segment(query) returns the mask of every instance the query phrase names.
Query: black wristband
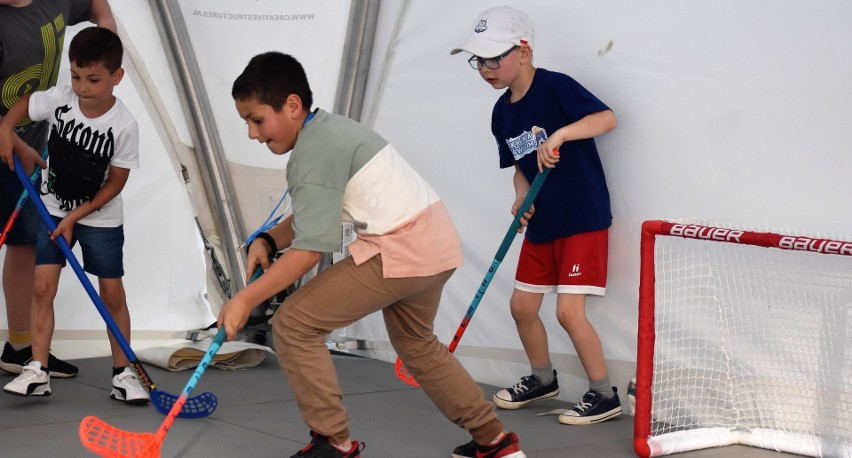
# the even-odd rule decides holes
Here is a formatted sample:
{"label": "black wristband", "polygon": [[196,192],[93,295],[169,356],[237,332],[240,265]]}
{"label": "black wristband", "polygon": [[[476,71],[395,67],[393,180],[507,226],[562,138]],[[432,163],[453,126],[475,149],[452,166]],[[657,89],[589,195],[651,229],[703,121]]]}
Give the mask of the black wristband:
{"label": "black wristband", "polygon": [[[259,238],[264,240],[269,246],[271,250],[269,253],[270,256],[275,254],[279,251],[276,243],[272,236],[265,232],[259,232],[256,236],[252,243]],[[249,248],[251,245],[249,243]]]}

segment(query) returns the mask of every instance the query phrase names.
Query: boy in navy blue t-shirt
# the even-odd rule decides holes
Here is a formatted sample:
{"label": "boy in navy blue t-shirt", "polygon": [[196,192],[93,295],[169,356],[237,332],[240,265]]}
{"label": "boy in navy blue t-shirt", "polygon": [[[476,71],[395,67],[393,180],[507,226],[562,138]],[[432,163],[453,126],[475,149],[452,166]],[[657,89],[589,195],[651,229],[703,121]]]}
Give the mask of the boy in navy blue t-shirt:
{"label": "boy in navy blue t-shirt", "polygon": [[521,378],[520,382],[495,394],[492,401],[501,408],[518,409],[534,401],[556,397],[559,391],[556,373],[550,360],[546,331],[539,315],[544,293],[557,293],[557,318],[570,337],[590,381],[589,390],[575,407],[558,417],[563,424],[592,424],[620,415],[622,408],[615,388],[610,385],[600,338],[584,312],[586,295],[605,295],[608,246],[608,229],[611,224],[610,201],[602,165],[593,138],[615,128],[617,123],[613,111],[568,75],[534,67],[532,60],[534,33],[532,23],[524,13],[506,6],[485,10],[476,18],[470,38],[450,53],[471,52],[470,64],[488,84],[498,90],[507,89],[493,106],[492,132],[497,141],[501,168],[516,167],[513,181],[516,194],[511,213],[516,214],[537,173],[545,167],[552,169],[533,206],[521,221],[526,234],[521,251],[510,308],[533,373]]}

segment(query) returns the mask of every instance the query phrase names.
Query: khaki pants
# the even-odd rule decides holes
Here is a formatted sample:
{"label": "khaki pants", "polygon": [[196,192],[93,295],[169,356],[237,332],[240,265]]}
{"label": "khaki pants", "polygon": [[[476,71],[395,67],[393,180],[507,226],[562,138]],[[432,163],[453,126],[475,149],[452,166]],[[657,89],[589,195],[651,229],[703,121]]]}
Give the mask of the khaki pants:
{"label": "khaki pants", "polygon": [[391,343],[409,371],[432,401],[445,416],[462,428],[468,430],[476,442],[486,444],[505,430],[502,422],[497,418],[493,404],[485,400],[483,392],[457,360],[434,335],[433,325],[444,285],[455,270],[450,270],[433,276],[392,279],[383,279],[381,255],[377,255],[359,266],[348,258],[333,265],[302,286],[279,307],[273,319],[274,342],[280,363],[289,380],[303,419],[312,430],[329,437],[332,443],[340,443],[349,438],[348,415],[342,401],[342,394],[328,348],[324,341],[325,335],[336,329],[344,327],[373,312],[382,311]]}

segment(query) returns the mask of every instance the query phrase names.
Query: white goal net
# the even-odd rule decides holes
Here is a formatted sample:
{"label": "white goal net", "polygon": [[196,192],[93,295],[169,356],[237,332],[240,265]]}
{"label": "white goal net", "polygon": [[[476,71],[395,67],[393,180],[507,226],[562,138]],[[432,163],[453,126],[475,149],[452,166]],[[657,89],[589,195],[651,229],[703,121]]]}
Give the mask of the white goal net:
{"label": "white goal net", "polygon": [[805,236],[741,230],[701,224],[651,221],[643,226],[642,284],[637,375],[636,450],[639,455],[654,456],[708,447],[741,444],[812,456],[852,457],[852,242]]}

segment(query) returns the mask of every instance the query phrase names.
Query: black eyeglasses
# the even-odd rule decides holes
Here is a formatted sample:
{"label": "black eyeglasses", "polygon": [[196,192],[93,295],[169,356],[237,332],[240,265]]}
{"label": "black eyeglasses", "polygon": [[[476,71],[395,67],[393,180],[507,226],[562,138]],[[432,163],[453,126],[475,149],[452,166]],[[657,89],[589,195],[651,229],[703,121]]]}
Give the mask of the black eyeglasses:
{"label": "black eyeglasses", "polygon": [[513,46],[512,48],[500,55],[492,58],[482,58],[478,56],[473,56],[467,61],[474,70],[480,70],[484,66],[489,69],[494,70],[500,68],[500,61],[511,53],[515,50],[519,48],[519,46]]}

